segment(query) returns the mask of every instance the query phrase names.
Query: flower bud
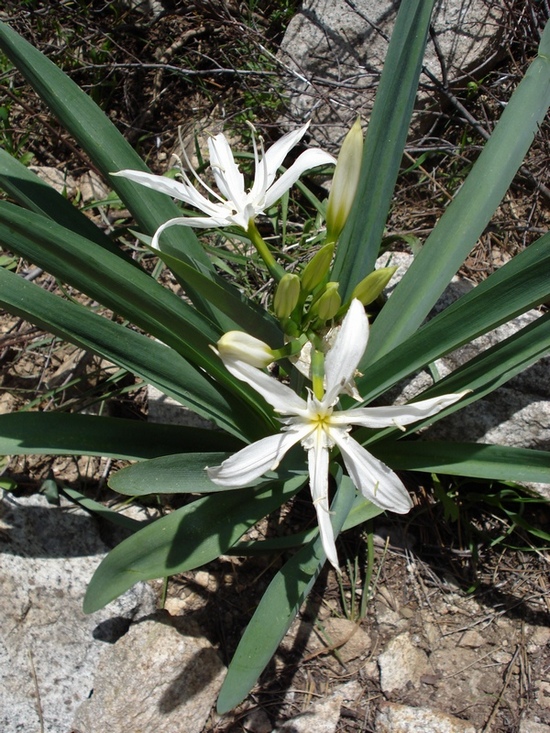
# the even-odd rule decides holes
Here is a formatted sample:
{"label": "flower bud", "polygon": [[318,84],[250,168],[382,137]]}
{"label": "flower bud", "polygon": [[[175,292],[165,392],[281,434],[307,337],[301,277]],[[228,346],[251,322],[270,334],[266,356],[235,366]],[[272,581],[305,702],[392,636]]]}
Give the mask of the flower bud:
{"label": "flower bud", "polygon": [[353,291],[350,300],[357,299],[365,306],[373,302],[382,292],[397,269],[397,266],[377,269],[373,271],[360,282],[356,286]]}
{"label": "flower bud", "polygon": [[330,242],[322,247],[311,259],[305,267],[301,275],[301,287],[303,292],[307,294],[313,291],[323,280],[327,275],[329,271],[331,262],[335,247],[334,242]]}
{"label": "flower bud", "polygon": [[260,340],[247,333],[240,331],[231,331],[224,334],[217,343],[217,349],[219,354],[223,361],[239,360],[258,368],[267,367],[274,359],[273,353],[269,346]]}
{"label": "flower bud", "polygon": [[337,161],[327,205],[326,221],[327,229],[327,242],[333,242],[337,240],[345,224],[355,197],[359,180],[362,162],[363,148],[363,137],[359,117],[344,139]]}
{"label": "flower bud", "polygon": [[310,314],[319,320],[320,322],[324,323],[333,318],[339,310],[341,303],[341,298],[338,292],[338,282],[328,282],[326,288],[322,295],[314,302],[310,310]]}
{"label": "flower bud", "polygon": [[280,279],[275,292],[273,305],[275,314],[279,319],[284,319],[289,318],[298,303],[300,292],[300,279],[297,274],[287,273]]}

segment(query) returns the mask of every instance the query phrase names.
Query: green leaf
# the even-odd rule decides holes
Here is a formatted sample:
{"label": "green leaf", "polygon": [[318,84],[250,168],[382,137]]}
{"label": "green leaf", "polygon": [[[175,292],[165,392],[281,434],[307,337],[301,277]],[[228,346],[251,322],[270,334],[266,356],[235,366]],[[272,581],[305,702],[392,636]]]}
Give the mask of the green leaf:
{"label": "green leaf", "polygon": [[[124,495],[137,496],[155,493],[221,493],[224,489],[210,480],[205,471],[205,467],[218,465],[231,455],[231,452],[206,452],[201,451],[167,455],[132,465],[120,470],[110,478],[109,484],[112,489]],[[277,471],[276,476],[271,475],[257,480],[254,484],[265,483],[266,479],[276,478],[280,480],[290,478],[297,473],[304,475],[306,470],[284,468]],[[201,448],[206,448],[207,442]]]}
{"label": "green leaf", "polygon": [[372,452],[383,461],[391,465],[393,469],[419,471],[476,478],[509,481],[550,483],[550,452],[512,447],[474,443],[460,443],[436,441],[407,441],[401,440],[389,443],[379,442],[372,448]]}
{"label": "green leaf", "polygon": [[18,412],[0,416],[0,455],[54,454],[59,455],[93,455],[123,459],[146,459],[184,451],[193,452],[199,450],[238,450],[243,444],[226,433],[192,427],[165,425],[125,419],[53,412]]}
{"label": "green leaf", "polygon": [[[403,342],[415,332],[472,249],[505,194],[545,117],[550,101],[550,57],[539,54],[514,92],[492,134],[467,178],[373,324],[367,351],[367,361],[372,362]],[[549,44],[550,22],[544,32],[541,48]]]}
{"label": "green leaf", "polygon": [[120,250],[90,219],[83,214],[62,195],[5,151],[0,148],[0,186],[15,200],[21,205],[36,213],[47,217],[105,249],[137,266],[137,263]]}
{"label": "green leaf", "polygon": [[377,257],[393,195],[412,114],[434,0],[408,0],[401,3],[389,46],[366,136],[361,174],[354,203],[338,245],[331,279],[340,283],[343,300],[350,296],[355,285],[372,271]]}
{"label": "green leaf", "polygon": [[48,331],[85,349],[101,355],[116,364],[132,372],[204,417],[214,420],[219,426],[240,438],[248,436],[253,440],[266,431],[265,422],[258,413],[242,401],[237,399],[174,351],[160,343],[107,319],[96,315],[78,304],[66,301],[10,272],[0,269],[0,305],[10,312],[20,316]]}
{"label": "green leaf", "polygon": [[138,581],[169,576],[199,567],[223,554],[251,527],[264,516],[275,510],[299,490],[305,481],[304,477],[296,477],[278,485],[272,484],[216,494],[211,494],[195,501],[148,525],[124,541],[108,554],[96,571],[88,587],[84,602],[85,614],[98,610],[127,590]]}
{"label": "green leaf", "polygon": [[398,381],[414,373],[439,358],[550,298],[550,234],[546,234],[503,266],[489,277],[436,316],[405,341],[368,367],[363,362],[359,368],[365,374],[356,380],[359,391],[367,401],[373,400]]}
{"label": "green leaf", "polygon": [[67,487],[62,489],[62,493],[91,513],[114,524],[132,532],[135,532],[142,528],[147,522],[133,519],[111,509],[100,503],[95,501],[75,490]]}
{"label": "green leaf", "polygon": [[[274,577],[261,600],[241,639],[230,665],[219,695],[217,709],[220,714],[224,714],[236,706],[247,696],[272,657],[325,563],[326,558],[318,535],[293,556]],[[339,482],[337,493],[331,507],[332,524],[335,536],[338,535],[352,505],[355,495],[355,488],[349,477],[341,476]]]}
{"label": "green leaf", "polygon": [[124,317],[177,351],[244,400],[256,406],[259,413],[263,411],[268,423],[273,424],[265,405],[252,389],[231,375],[210,347],[219,339],[220,332],[212,323],[174,293],[164,288],[146,273],[130,265],[111,253],[91,246],[89,241],[42,216],[24,210],[17,206],[0,201],[0,237],[11,250],[32,261]]}

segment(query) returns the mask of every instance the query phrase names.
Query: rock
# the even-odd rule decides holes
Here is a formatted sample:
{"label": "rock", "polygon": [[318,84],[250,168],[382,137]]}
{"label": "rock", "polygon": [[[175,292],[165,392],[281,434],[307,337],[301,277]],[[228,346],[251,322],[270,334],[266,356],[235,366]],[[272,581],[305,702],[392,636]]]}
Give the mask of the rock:
{"label": "rock", "polygon": [[0,653],[0,730],[5,733],[42,730],[46,733],[69,731],[74,711],[89,695],[93,687],[93,675],[102,649],[125,633],[132,620],[151,613],[155,607],[156,600],[152,588],[141,582],[105,609],[89,616],[82,614],[82,602],[87,584],[107,549],[100,538],[96,521],[86,512],[63,500],[60,507],[50,506],[42,495],[19,498],[6,494],[0,503],[0,616],[1,620]]}
{"label": "rock", "polygon": [[550,725],[545,724],[536,722],[529,720],[522,720],[519,729],[519,733],[550,733]]}
{"label": "rock", "polygon": [[383,703],[376,717],[376,733],[476,733],[475,728],[469,723],[440,711],[421,707],[413,707],[392,703]]}
{"label": "rock", "polygon": [[392,639],[387,646],[385,651],[379,656],[378,661],[380,670],[381,686],[383,692],[388,693],[394,690],[401,690],[409,685],[416,686],[420,684],[422,676],[433,672],[429,664],[426,653],[414,645],[409,634],[405,632]]}
{"label": "rock", "polygon": [[65,171],[49,166],[34,166],[30,165],[29,169],[58,192],[67,196],[67,198],[73,198],[77,191],[77,185],[75,179]]}
{"label": "rock", "polygon": [[286,721],[280,726],[273,730],[273,733],[326,733],[335,733],[340,717],[341,704],[346,700],[355,700],[361,693],[361,687],[357,682],[352,681],[335,689],[330,696],[311,704],[306,711]]}
{"label": "rock", "polygon": [[96,672],[92,697],[81,705],[73,721],[73,728],[81,733],[152,733],[186,733],[202,731],[214,704],[224,675],[225,668],[213,647],[203,638],[194,623],[182,620],[175,626],[170,616],[163,612],[132,626],[129,631],[117,644],[105,649]]}
{"label": "rock", "polygon": [[[289,115],[296,123],[313,117],[315,123],[312,129],[318,143],[331,149],[338,148],[342,137],[358,115],[369,118],[396,15],[398,3],[390,0],[305,0],[301,9],[288,25],[278,57],[289,72],[285,81],[290,101]],[[445,78],[451,85],[459,80],[483,75],[499,59],[502,49],[498,47],[502,34],[505,8],[485,0],[470,0],[466,13],[461,0],[440,0],[431,19],[438,49],[429,40],[424,65],[439,79]]]}
{"label": "rock", "polygon": [[188,408],[151,385],[147,385],[148,407],[148,420],[155,423],[172,424],[210,429],[217,428],[213,422],[195,413]]}

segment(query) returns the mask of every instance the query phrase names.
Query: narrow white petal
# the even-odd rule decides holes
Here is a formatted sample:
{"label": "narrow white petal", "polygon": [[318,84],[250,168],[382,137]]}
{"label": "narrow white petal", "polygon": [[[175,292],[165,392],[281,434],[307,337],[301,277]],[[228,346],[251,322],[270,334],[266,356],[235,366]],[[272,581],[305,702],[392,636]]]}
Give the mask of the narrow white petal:
{"label": "narrow white petal", "polygon": [[369,331],[368,319],[363,306],[358,299],[354,299],[351,304],[333,343],[328,352],[325,359],[326,392],[322,403],[328,406],[334,404],[338,396],[352,380],[359,362],[363,355],[368,341]]}
{"label": "narrow white petal", "polygon": [[310,479],[310,485],[313,501],[316,511],[322,545],[328,560],[339,573],[339,567],[334,535],[330,515],[328,493],[329,450],[326,444],[325,435],[323,429],[317,429],[315,436],[312,436],[314,443],[312,447],[308,449],[308,464]]}
{"label": "narrow white petal", "polygon": [[341,451],[347,471],[353,482],[362,495],[380,508],[398,513],[407,513],[413,505],[408,493],[400,479],[389,467],[373,456],[361,445],[342,430],[332,429],[331,434]]}
{"label": "narrow white petal", "polygon": [[329,154],[318,148],[311,148],[302,153],[297,159],[292,166],[281,175],[279,179],[268,188],[265,199],[265,208],[268,208],[282,197],[301,176],[306,171],[321,165],[331,164],[335,164],[336,160]]}
{"label": "narrow white petal", "polygon": [[300,128],[288,132],[275,142],[270,147],[264,154],[261,165],[265,167],[266,173],[265,188],[268,188],[274,180],[279,169],[290,150],[301,140],[308,128],[310,123],[308,122]]}
{"label": "narrow white petal", "polygon": [[142,171],[132,170],[122,170],[111,174],[111,175],[125,178],[146,187],[166,194],[174,198],[190,203],[189,198],[190,198],[189,185],[164,176],[147,173]]}
{"label": "narrow white petal", "polygon": [[232,375],[247,383],[255,390],[277,411],[283,414],[305,415],[307,408],[307,403],[291,388],[259,369],[239,360],[221,358],[225,366]]}
{"label": "narrow white petal", "polygon": [[220,466],[207,468],[208,477],[215,483],[221,486],[238,488],[244,486],[258,478],[268,471],[275,469],[287,451],[303,437],[300,432],[288,431],[269,436],[247,446],[223,462]]}
{"label": "narrow white petal", "polygon": [[245,197],[244,178],[236,163],[230,146],[225,136],[221,133],[209,139],[208,143],[210,154],[210,164],[217,186],[226,199],[236,202],[242,201]]}
{"label": "narrow white petal", "polygon": [[231,222],[224,218],[208,217],[179,217],[167,221],[158,228],[151,242],[151,247],[158,250],[161,250],[159,239],[160,241],[160,236],[164,230],[172,226],[183,226],[195,228],[211,228],[228,226]]}
{"label": "narrow white petal", "polygon": [[404,405],[381,407],[375,407],[357,408],[333,414],[333,421],[339,424],[353,424],[365,427],[376,428],[407,425],[414,422],[431,417],[468,394],[468,390],[460,393],[449,394]]}

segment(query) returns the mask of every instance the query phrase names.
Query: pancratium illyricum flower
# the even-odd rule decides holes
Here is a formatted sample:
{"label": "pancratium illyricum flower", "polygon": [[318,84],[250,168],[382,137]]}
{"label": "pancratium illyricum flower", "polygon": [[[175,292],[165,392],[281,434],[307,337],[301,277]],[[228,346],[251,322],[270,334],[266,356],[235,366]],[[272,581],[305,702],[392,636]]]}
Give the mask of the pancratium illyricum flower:
{"label": "pancratium illyricum flower", "polygon": [[321,400],[310,393],[306,401],[289,387],[244,359],[228,357],[223,351],[219,352],[226,367],[234,376],[250,385],[280,414],[283,427],[280,433],[266,437],[244,448],[218,466],[207,469],[210,479],[216,484],[227,487],[240,487],[275,469],[289,449],[299,441],[307,453],[311,491],[325,553],[332,565],[338,570],[338,561],[329,512],[329,453],[334,446],[338,446],[348,473],[356,487],[366,498],[381,508],[404,514],[413,506],[408,492],[399,478],[390,468],[373,456],[349,434],[353,425],[375,428],[403,426],[434,415],[467,393],[449,394],[404,405],[385,407],[361,407],[344,410],[335,409],[339,396],[352,381],[358,364],[367,345],[369,328],[364,308],[358,300],[353,300],[338,333],[325,358],[325,389]]}
{"label": "pancratium illyricum flower", "polygon": [[247,231],[251,221],[271,207],[298,179],[304,172],[321,165],[336,164],[334,157],[318,148],[311,148],[304,151],[288,169],[277,179],[277,172],[289,152],[302,138],[308,128],[308,124],[286,134],[264,152],[260,139],[261,157],[254,133],[252,137],[254,150],[255,172],[253,184],[250,189],[246,190],[244,177],[238,166],[226,137],[220,133],[208,139],[210,164],[219,193],[215,191],[192,170],[193,175],[209,196],[203,195],[193,184],[187,173],[181,171],[182,182],[136,170],[123,170],[114,174],[128,179],[173,197],[203,212],[207,216],[189,217],[178,217],[167,221],[156,232],[152,242],[153,247],[158,248],[160,235],[167,227],[178,225],[199,228],[237,226]]}

